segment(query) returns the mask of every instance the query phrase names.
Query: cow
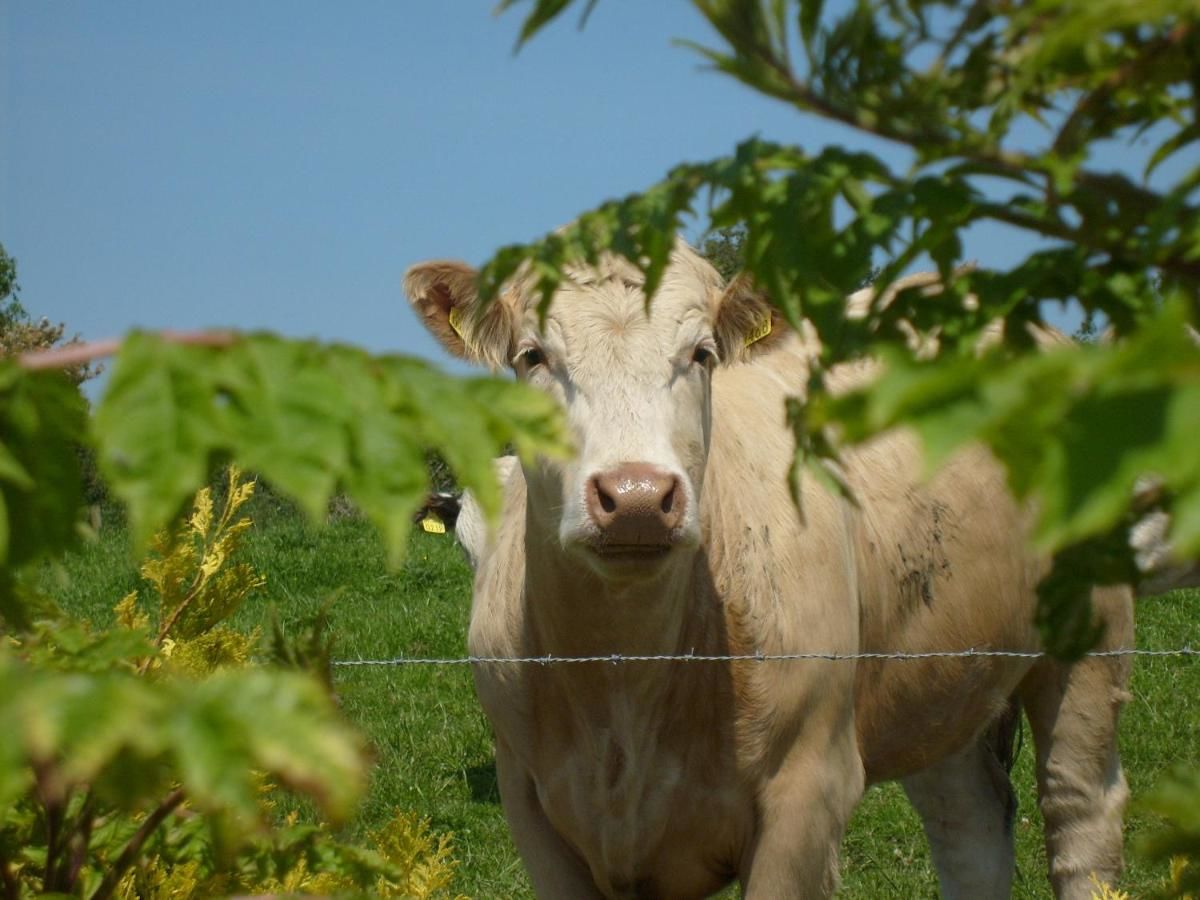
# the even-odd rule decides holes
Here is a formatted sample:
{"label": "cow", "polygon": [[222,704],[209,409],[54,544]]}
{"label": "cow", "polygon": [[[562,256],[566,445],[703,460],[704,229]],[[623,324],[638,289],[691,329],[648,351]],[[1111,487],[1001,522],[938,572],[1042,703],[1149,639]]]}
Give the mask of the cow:
{"label": "cow", "polygon": [[[891,432],[846,454],[842,469],[853,503],[805,477],[795,503],[786,480],[795,449],[784,399],[804,396],[814,349],[810,336],[790,329],[747,281],[726,284],[706,261],[680,240],[651,305],[639,270],[617,256],[571,269],[542,321],[534,279],[518,273],[489,306],[478,301],[475,270],[452,260],[420,263],[405,273],[405,293],[423,323],[450,353],[492,368],[504,367],[560,402],[577,451],[571,460],[508,465],[502,517],[487,541],[473,541],[477,567],[468,639],[476,690],[496,737],[496,767],[504,814],[538,897],[704,897],[737,880],[747,898],[826,897],[837,887],[838,850],[848,819],[868,784],[898,778],[922,819],[944,897],[1008,897],[1013,873],[1013,797],[1005,764],[1019,703],[1032,731],[1051,882],[1059,898],[1089,897],[1092,877],[1113,881],[1122,867],[1121,813],[1128,794],[1116,746],[1118,713],[1127,695],[1128,657],[1091,657],[1070,666],[1043,657],[771,658],[799,654],[915,653],[961,649],[1036,651],[1035,587],[1049,564],[1027,548],[1029,513],[1009,497],[1001,468],[981,447],[967,448],[926,480],[918,442],[906,431]],[[1094,589],[1094,612],[1104,625],[1101,650],[1132,646],[1132,601],[1128,588]],[[850,366],[832,376],[838,390],[872,377],[870,366]],[[551,655],[596,660],[542,665],[516,661]],[[692,662],[656,658],[690,655],[718,658]]]}

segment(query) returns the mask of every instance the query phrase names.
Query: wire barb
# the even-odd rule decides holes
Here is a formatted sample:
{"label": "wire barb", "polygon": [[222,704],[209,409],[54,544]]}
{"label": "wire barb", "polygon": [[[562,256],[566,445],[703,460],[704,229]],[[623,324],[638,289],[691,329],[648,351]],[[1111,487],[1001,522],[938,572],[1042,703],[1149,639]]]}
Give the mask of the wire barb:
{"label": "wire barb", "polygon": [[[471,656],[452,658],[397,657],[389,659],[356,659],[331,661],[337,667],[427,665],[442,666],[467,665],[533,664],[545,665],[591,663],[607,663],[611,664],[657,662],[715,662],[719,663],[748,662],[825,661],[836,662],[877,660],[902,661],[954,658],[994,658],[1039,659],[1049,656],[1042,651],[1008,650],[981,650],[972,648],[958,651],[894,652],[866,651],[847,653],[825,652],[804,652],[771,654],[758,650],[751,654],[698,655],[691,651],[681,655],[629,655],[615,654],[575,657],[550,654],[533,657],[505,657]],[[1186,646],[1170,649],[1119,648],[1085,653],[1084,657],[1200,657],[1200,650]]]}

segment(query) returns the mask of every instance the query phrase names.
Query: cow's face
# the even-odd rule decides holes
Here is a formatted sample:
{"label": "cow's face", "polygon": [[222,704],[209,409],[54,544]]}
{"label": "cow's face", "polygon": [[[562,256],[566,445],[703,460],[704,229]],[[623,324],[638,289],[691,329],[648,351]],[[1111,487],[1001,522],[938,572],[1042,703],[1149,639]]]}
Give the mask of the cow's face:
{"label": "cow's face", "polygon": [[544,461],[526,470],[530,515],[540,533],[556,535],[562,548],[609,577],[637,578],[660,572],[667,561],[679,559],[700,540],[699,508],[711,427],[711,380],[717,363],[746,355],[749,340],[772,314],[764,303],[741,285],[724,290],[716,270],[681,243],[648,310],[639,272],[620,259],[609,260],[597,269],[576,270],[559,290],[543,323],[538,323],[536,293],[519,279],[481,315],[476,307],[473,271],[461,264],[436,262],[415,266],[405,277],[406,292],[430,329],[451,352],[488,365],[510,365],[518,377],[556,398],[565,410],[578,453],[570,463]]}

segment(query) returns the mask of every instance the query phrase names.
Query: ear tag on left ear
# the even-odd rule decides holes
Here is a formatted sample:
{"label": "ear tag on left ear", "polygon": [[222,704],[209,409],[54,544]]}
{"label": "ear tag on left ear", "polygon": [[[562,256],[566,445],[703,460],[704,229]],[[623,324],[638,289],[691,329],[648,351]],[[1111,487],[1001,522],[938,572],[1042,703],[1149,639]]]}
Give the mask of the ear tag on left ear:
{"label": "ear tag on left ear", "polygon": [[453,331],[471,352],[475,352],[475,348],[473,344],[465,335],[462,329],[462,313],[458,307],[452,307],[449,312],[448,317],[448,322]]}
{"label": "ear tag on left ear", "polygon": [[749,347],[753,344],[765,338],[771,334],[773,326],[772,321],[772,313],[767,311],[753,329],[747,335],[745,339],[745,346]]}
{"label": "ear tag on left ear", "polygon": [[420,522],[423,531],[427,533],[438,534],[446,534],[446,527],[444,522],[438,514],[432,510],[429,510]]}
{"label": "ear tag on left ear", "polygon": [[448,323],[456,335],[465,343],[467,342],[462,330],[461,325],[462,317],[459,307],[452,307],[449,312],[448,317]]}

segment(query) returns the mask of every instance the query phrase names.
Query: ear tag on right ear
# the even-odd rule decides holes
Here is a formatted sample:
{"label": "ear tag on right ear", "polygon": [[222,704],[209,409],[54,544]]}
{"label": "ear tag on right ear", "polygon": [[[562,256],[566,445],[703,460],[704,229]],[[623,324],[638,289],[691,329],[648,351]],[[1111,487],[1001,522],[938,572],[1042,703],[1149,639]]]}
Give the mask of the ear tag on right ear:
{"label": "ear tag on right ear", "polygon": [[748,347],[770,335],[773,329],[772,318],[772,313],[768,310],[752,330],[746,335],[745,342],[745,346]]}

